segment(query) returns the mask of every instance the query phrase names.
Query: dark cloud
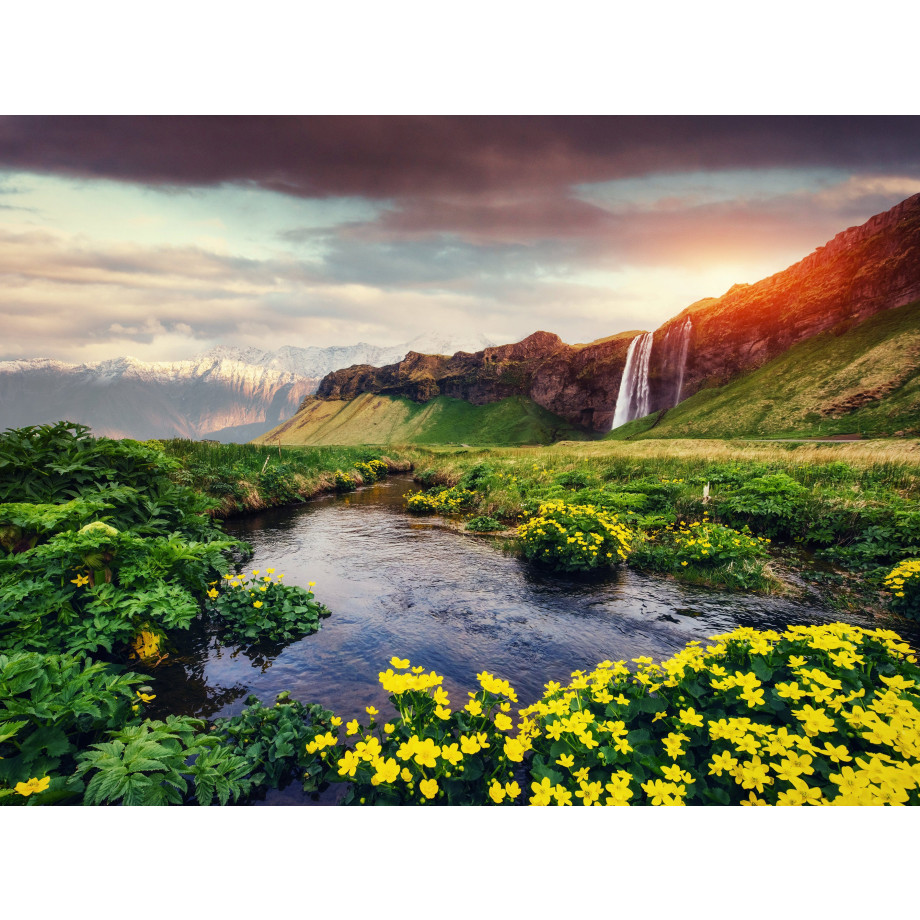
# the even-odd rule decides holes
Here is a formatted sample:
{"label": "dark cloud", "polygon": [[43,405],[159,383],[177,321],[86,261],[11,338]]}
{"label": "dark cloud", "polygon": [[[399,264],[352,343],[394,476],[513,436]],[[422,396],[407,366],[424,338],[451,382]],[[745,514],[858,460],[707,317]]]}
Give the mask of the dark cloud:
{"label": "dark cloud", "polygon": [[573,184],[668,172],[745,168],[822,166],[862,170],[917,168],[920,157],[920,118],[913,116],[809,117],[626,117],[350,117],[193,116],[179,117],[13,117],[0,118],[0,168],[104,178],[162,186],[212,186],[224,183],[249,183],[302,198],[353,195],[381,199],[422,195],[565,188]]}

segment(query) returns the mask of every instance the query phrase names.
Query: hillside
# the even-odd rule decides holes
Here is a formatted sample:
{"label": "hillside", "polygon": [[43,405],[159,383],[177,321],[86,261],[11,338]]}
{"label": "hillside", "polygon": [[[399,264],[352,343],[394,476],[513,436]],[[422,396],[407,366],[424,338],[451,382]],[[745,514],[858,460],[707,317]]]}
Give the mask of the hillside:
{"label": "hillside", "polygon": [[409,353],[403,361],[380,368],[358,365],[326,376],[316,392],[321,399],[351,399],[366,392],[405,397],[421,404],[442,395],[481,405],[516,395],[526,397],[573,425],[599,433],[648,413],[669,409],[696,392],[719,387],[753,372],[800,343],[826,333],[839,336],[866,319],[920,299],[920,193],[857,227],[849,228],[790,268],[753,284],[737,284],[721,297],[703,299],[691,305],[651,333],[622,333],[584,346],[569,346],[550,333],[538,332],[518,343],[450,357]]}
{"label": "hillside", "polygon": [[406,398],[372,394],[365,394],[351,400],[329,400],[309,399],[295,417],[256,439],[255,443],[280,443],[284,445],[433,444],[464,444],[488,446],[506,446],[530,444],[548,444],[560,440],[584,439],[587,435],[523,397],[511,397],[479,407],[458,399],[440,396],[421,405]]}
{"label": "hillside", "polygon": [[664,414],[654,413],[616,429],[608,437],[615,440],[651,438],[814,437],[848,434],[879,437],[920,435],[920,299],[908,304],[873,316],[851,329],[827,331],[798,344],[760,368],[723,386],[701,390]]}

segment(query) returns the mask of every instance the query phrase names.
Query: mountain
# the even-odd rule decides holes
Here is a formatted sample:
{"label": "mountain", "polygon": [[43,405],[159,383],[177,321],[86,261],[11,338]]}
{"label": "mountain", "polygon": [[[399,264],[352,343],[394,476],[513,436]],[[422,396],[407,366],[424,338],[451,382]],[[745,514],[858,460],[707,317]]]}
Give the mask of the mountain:
{"label": "mountain", "polygon": [[91,364],[74,365],[48,359],[0,361],[0,429],[47,423],[65,419],[89,425],[95,434],[113,437],[152,438],[168,437],[209,438],[225,441],[248,441],[290,417],[329,371],[356,361],[377,362],[399,361],[412,347],[483,347],[483,337],[446,336],[442,333],[426,333],[400,346],[359,345],[327,348],[286,346],[272,352],[221,345],[188,361],[146,363],[127,356]]}
{"label": "mountain", "polygon": [[363,364],[328,374],[313,397],[306,397],[300,412],[310,410],[314,400],[349,400],[367,392],[423,402],[446,395],[480,406],[512,396],[523,396],[572,425],[598,434],[637,418],[666,411],[701,390],[720,387],[762,367],[797,344],[827,332],[839,336],[872,317],[920,299],[920,193],[858,227],[849,228],[793,266],[755,284],[734,285],[724,296],[694,303],[653,332],[620,333],[587,345],[567,345],[552,333],[538,332],[517,343],[449,357],[412,352],[395,364],[377,368]]}

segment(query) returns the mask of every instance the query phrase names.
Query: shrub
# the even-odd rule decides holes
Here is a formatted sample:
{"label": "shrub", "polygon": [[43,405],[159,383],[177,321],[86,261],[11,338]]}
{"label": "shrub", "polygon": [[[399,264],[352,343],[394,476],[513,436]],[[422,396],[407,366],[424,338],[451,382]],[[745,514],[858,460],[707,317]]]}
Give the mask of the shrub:
{"label": "shrub", "polygon": [[768,573],[763,561],[768,555],[769,540],[751,535],[746,528],[740,531],[705,519],[690,523],[657,525],[650,519],[643,520],[649,530],[645,537],[636,541],[630,559],[631,565],[677,575],[684,581],[718,586],[738,590],[769,590],[776,580]]}
{"label": "shrub", "polygon": [[335,490],[341,493],[355,491],[357,487],[356,481],[350,476],[338,468],[334,474],[334,478]]}
{"label": "shrub", "polygon": [[892,594],[891,605],[894,610],[912,619],[920,620],[920,559],[908,559],[898,564],[884,579],[884,585]]}
{"label": "shrub", "polygon": [[354,464],[354,468],[360,472],[363,480],[366,484],[371,484],[387,476],[388,472],[387,464],[383,461],[378,459],[373,459],[366,462],[359,461]]}
{"label": "shrub", "polygon": [[209,592],[209,609],[222,623],[225,635],[236,641],[255,643],[262,640],[289,642],[318,631],[320,627],[320,619],[330,615],[330,611],[315,601],[312,591],[282,583],[283,574],[272,580],[274,569],[268,569],[260,578],[260,570],[253,571],[251,581],[242,576],[225,575],[222,589],[213,586]]}
{"label": "shrub", "polygon": [[222,805],[248,795],[252,786],[247,761],[221,745],[217,737],[200,733],[205,723],[187,716],[169,716],[165,722],[148,720],[110,733],[110,740],[93,745],[79,757],[77,775],[86,781],[84,804],[162,805],[183,804],[190,795],[187,776],[193,778],[195,799],[199,805],[210,805],[215,798]]}
{"label": "shrub", "polygon": [[520,525],[517,532],[524,556],[529,560],[560,571],[587,571],[612,565],[626,559],[633,537],[629,529],[619,522],[617,517],[591,505],[569,505],[560,500],[541,503],[537,514]]}
{"label": "shrub", "polygon": [[154,698],[136,689],[149,679],[135,673],[119,673],[112,667],[67,655],[45,655],[29,652],[0,654],[0,798],[15,802],[14,790],[18,784],[50,779],[43,789],[29,792],[29,802],[42,804],[77,795],[80,789],[65,785],[75,768],[75,758],[80,751],[103,737],[105,732],[123,727],[144,702]]}
{"label": "shrub", "polygon": [[476,497],[475,493],[456,486],[451,488],[422,493],[412,493],[406,497],[407,510],[417,514],[454,514],[472,505]]}
{"label": "shrub", "polygon": [[751,479],[721,498],[718,503],[719,517],[731,524],[745,524],[760,533],[773,537],[792,536],[803,530],[808,520],[808,510],[811,495],[810,491],[785,473],[777,473]]}

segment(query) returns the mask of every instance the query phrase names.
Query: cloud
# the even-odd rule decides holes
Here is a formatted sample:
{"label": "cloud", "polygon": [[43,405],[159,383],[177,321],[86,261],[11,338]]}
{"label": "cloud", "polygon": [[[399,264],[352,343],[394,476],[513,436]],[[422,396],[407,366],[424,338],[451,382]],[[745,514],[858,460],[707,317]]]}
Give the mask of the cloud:
{"label": "cloud", "polygon": [[0,118],[0,168],[110,179],[164,187],[216,186],[226,183],[250,184],[299,197],[357,196],[380,199],[517,190],[562,189],[578,183],[670,172],[731,169],[819,166],[890,171],[915,164],[920,138],[920,118],[895,116],[845,117],[636,117],[612,116],[590,117],[271,117],[133,117],[11,117]]}

